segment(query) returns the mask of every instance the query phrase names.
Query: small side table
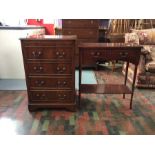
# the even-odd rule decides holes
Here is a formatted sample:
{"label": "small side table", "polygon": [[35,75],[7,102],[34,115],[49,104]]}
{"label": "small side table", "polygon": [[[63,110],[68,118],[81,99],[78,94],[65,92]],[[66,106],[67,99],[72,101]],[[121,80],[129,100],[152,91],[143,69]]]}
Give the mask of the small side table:
{"label": "small side table", "polygon": [[[84,43],[80,45],[79,46],[79,54],[80,52],[79,61],[79,104],[80,106],[81,98],[81,93],[88,93],[107,94],[123,94],[123,98],[125,98],[125,94],[131,94],[130,105],[130,109],[132,109],[132,103],[134,91],[137,69],[139,62],[141,51],[142,46],[134,45],[129,45],[122,43]],[[82,65],[85,60],[86,62],[86,57],[91,63],[95,63],[98,61],[103,61],[105,60],[110,61],[119,60],[127,62],[125,74],[125,77],[124,84],[119,85],[115,84],[81,84],[82,74]],[[126,84],[127,80],[128,70],[129,63],[133,63],[135,66],[133,81],[131,91],[130,89]]]}

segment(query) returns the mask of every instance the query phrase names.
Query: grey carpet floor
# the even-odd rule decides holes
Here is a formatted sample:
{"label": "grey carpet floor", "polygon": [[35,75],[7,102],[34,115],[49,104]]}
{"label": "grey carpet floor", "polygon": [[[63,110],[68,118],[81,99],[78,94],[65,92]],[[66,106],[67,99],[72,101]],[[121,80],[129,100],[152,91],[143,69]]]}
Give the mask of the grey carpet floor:
{"label": "grey carpet floor", "polygon": [[26,85],[26,83],[24,79],[3,79],[1,80],[0,81],[0,90],[27,90]]}

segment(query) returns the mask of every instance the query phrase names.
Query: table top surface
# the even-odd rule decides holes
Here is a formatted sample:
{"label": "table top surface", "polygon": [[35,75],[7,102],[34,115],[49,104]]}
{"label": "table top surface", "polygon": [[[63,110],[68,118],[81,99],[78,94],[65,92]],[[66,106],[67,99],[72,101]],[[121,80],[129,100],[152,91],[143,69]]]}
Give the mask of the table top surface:
{"label": "table top surface", "polygon": [[133,44],[119,43],[81,43],[81,45],[80,43],[78,47],[81,48],[141,48],[144,46]]}

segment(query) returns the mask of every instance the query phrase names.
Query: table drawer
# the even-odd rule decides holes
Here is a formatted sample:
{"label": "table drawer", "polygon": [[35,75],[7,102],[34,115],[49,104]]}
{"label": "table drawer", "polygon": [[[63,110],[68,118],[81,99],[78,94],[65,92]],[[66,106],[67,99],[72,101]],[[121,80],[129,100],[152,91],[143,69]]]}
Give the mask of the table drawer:
{"label": "table drawer", "polygon": [[69,47],[68,48],[66,47],[67,48],[59,47],[55,47],[51,48],[50,46],[48,47],[40,46],[38,47],[34,46],[36,47],[26,47],[25,49],[25,53],[26,59],[43,60],[41,59],[52,60],[52,59],[59,60],[71,60],[73,53],[72,53],[74,49]]}
{"label": "table drawer", "polygon": [[78,28],[83,27],[81,28],[92,27],[97,27],[98,28],[99,23],[97,19],[77,19],[79,20],[73,19],[64,19],[66,20],[62,20],[62,27],[65,28],[69,28],[73,27]]}
{"label": "table drawer", "polygon": [[38,91],[34,90],[36,91],[31,91],[29,92],[30,100],[33,101],[41,101],[56,102],[64,102],[62,103],[68,102],[72,102],[74,100],[75,96],[74,92],[72,91],[55,91],[57,90],[53,91]]}
{"label": "table drawer", "polygon": [[96,62],[100,60],[104,60],[105,56],[106,53],[102,50],[94,49],[88,49],[88,50],[83,52],[82,54],[83,54],[82,64],[85,65],[92,65],[96,64]]}
{"label": "table drawer", "polygon": [[72,77],[66,77],[68,76],[64,77],[55,76],[53,77],[38,77],[40,76],[35,77],[32,76],[28,78],[29,84],[30,89],[72,89],[74,87],[74,83],[73,82]]}
{"label": "table drawer", "polygon": [[40,63],[34,62],[36,63],[31,62],[33,63],[27,63],[27,68],[28,72],[26,72],[30,75],[50,75],[54,74],[59,75],[72,74],[72,64],[70,63],[42,63],[38,62]]}
{"label": "table drawer", "polygon": [[77,37],[78,39],[83,38],[97,38],[98,36],[98,31],[96,29],[92,29],[86,28],[88,29],[63,29],[63,34],[66,35],[77,35]]}
{"label": "table drawer", "polygon": [[[126,50],[119,50],[115,49],[117,50],[103,49],[89,49],[87,50],[82,53],[83,55],[82,65],[83,64],[87,64],[96,63],[98,61],[102,61],[107,60],[105,61],[119,60],[133,62],[133,63],[137,62],[135,58],[136,53],[134,49],[134,51],[128,50],[130,51]],[[137,53],[138,55],[140,54],[138,53]],[[139,52],[138,50],[137,52]],[[87,59],[84,59],[85,58]]]}
{"label": "table drawer", "polygon": [[[137,51],[137,53],[136,52],[135,50],[131,51],[133,50],[123,50],[119,49],[121,50],[112,50],[114,51],[108,50],[110,51],[106,52],[106,56],[105,54],[107,60],[118,60],[127,61],[135,63],[138,62],[137,59],[137,54],[139,55],[140,50]],[[138,59],[139,61],[139,58]]]}

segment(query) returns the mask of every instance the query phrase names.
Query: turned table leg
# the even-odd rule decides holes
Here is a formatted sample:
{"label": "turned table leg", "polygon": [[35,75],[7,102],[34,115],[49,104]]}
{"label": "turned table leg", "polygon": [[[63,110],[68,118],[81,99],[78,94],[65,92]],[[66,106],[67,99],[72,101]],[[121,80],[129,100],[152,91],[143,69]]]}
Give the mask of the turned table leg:
{"label": "turned table leg", "polygon": [[[124,85],[126,85],[128,72],[129,62],[127,62],[125,72],[125,78]],[[125,92],[123,95],[123,98],[125,98]]]}
{"label": "turned table leg", "polygon": [[137,65],[135,65],[134,75],[133,79],[132,88],[131,98],[130,103],[130,109],[132,109],[132,103],[134,91],[135,84],[137,71]]}
{"label": "turned table leg", "polygon": [[79,49],[79,107],[81,107],[81,85],[82,71],[82,62],[81,51]]}

